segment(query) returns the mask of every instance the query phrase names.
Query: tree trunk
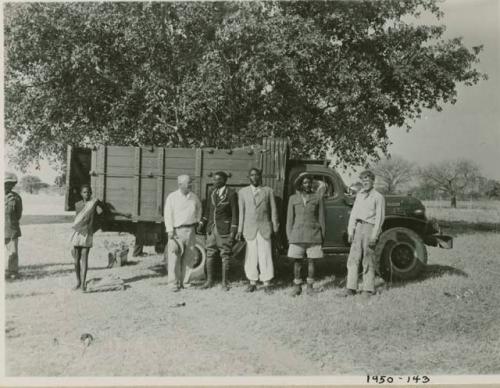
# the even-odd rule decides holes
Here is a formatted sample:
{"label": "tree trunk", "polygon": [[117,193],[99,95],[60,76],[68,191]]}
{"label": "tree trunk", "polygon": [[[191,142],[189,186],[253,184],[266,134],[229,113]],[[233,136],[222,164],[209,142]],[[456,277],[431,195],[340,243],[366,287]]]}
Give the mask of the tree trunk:
{"label": "tree trunk", "polygon": [[452,208],[456,208],[457,206],[457,202],[456,195],[453,195],[451,198],[451,206]]}

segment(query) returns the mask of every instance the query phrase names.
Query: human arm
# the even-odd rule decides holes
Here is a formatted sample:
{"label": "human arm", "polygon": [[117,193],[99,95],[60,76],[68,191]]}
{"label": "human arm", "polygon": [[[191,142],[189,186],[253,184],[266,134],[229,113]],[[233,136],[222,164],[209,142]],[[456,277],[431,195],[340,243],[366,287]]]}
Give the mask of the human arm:
{"label": "human arm", "polygon": [[351,243],[353,239],[354,232],[356,224],[357,212],[357,196],[355,200],[350,215],[348,225],[348,239],[349,243]]}
{"label": "human arm", "polygon": [[235,239],[234,238],[238,230],[239,223],[238,222],[238,214],[239,210],[238,197],[236,192],[235,191],[231,193],[229,200],[230,200],[231,212],[231,233],[230,231],[231,238]]}
{"label": "human arm", "polygon": [[172,198],[170,194],[165,201],[164,212],[164,219],[167,235],[168,233],[169,238],[171,238],[173,234],[174,230],[173,225],[174,227],[173,221],[174,223],[173,214],[173,209]]}
{"label": "human arm", "polygon": [[371,235],[370,242],[373,245],[375,245],[382,230],[382,226],[385,218],[385,199],[380,193],[375,200],[375,220]]}
{"label": "human arm", "polygon": [[290,240],[291,233],[293,229],[294,219],[294,211],[293,200],[295,196],[293,196],[289,199],[287,211],[286,228],[286,232],[288,240]]}
{"label": "human arm", "polygon": [[239,214],[238,221],[238,231],[236,237],[237,240],[241,240],[243,229],[243,225],[244,223],[245,211],[244,194],[241,190],[238,195]]}
{"label": "human arm", "polygon": [[270,199],[271,211],[271,216],[273,227],[273,233],[277,233],[279,229],[279,224],[277,208],[273,190],[271,188],[269,194]]}
{"label": "human arm", "polygon": [[320,196],[319,201],[319,210],[318,208],[319,215],[318,213],[319,218],[319,222],[321,229],[322,238],[323,242],[325,241],[326,231],[325,213],[324,202],[323,196]]}

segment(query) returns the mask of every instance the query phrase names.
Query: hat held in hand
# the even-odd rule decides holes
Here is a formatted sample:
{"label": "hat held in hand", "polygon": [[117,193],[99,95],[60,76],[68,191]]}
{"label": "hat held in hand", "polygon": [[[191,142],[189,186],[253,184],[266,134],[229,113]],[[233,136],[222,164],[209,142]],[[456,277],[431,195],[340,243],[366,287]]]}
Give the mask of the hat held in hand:
{"label": "hat held in hand", "polygon": [[18,182],[16,174],[15,174],[11,172],[5,172],[4,179],[4,183],[9,183],[7,182],[16,183]]}

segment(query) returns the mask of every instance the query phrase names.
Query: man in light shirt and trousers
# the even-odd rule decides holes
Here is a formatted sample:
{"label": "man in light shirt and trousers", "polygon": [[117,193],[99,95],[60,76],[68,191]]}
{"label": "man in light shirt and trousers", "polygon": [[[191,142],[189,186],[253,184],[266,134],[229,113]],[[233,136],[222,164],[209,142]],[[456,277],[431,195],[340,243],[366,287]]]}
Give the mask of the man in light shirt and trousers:
{"label": "man in light shirt and trousers", "polygon": [[363,187],[357,195],[350,215],[348,227],[348,239],[351,244],[350,252],[347,263],[347,282],[345,296],[354,295],[358,287],[358,269],[361,260],[363,271],[363,284],[362,291],[365,296],[372,296],[375,292],[375,270],[376,260],[374,250],[376,244],[381,233],[385,215],[385,201],[383,195],[374,189],[375,176],[372,171],[365,170],[360,175],[360,179]]}
{"label": "man in light shirt and trousers", "polygon": [[178,185],[179,189],[169,194],[165,202],[164,215],[165,224],[168,237],[167,251],[168,267],[168,284],[174,291],[178,291],[184,287],[184,280],[189,276],[186,276],[187,267],[192,267],[196,254],[195,248],[196,240],[196,227],[200,224],[202,213],[202,205],[197,195],[192,192],[192,179],[187,175],[182,175],[178,177]]}
{"label": "man in light shirt and trousers", "polygon": [[274,276],[274,270],[272,256],[272,235],[277,233],[279,226],[277,209],[273,191],[270,187],[262,186],[262,175],[260,170],[256,168],[252,168],[249,172],[250,185],[241,189],[238,194],[239,204],[239,219],[237,239],[240,241],[242,234],[246,241],[246,249],[244,269],[247,278],[249,279],[250,283],[246,290],[248,292],[255,292],[257,280],[263,281],[266,293],[271,293],[270,282]]}

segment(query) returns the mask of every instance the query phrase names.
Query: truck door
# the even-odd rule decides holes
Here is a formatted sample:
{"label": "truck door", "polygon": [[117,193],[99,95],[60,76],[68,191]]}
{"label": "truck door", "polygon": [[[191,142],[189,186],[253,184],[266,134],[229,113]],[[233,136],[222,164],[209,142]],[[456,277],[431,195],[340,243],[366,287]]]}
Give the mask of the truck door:
{"label": "truck door", "polygon": [[90,177],[89,173],[91,168],[91,156],[92,152],[91,149],[73,147],[68,145],[67,152],[66,186],[65,201],[65,211],[71,211],[75,210],[75,203],[82,199],[79,193],[80,187],[84,184],[90,184]]}

